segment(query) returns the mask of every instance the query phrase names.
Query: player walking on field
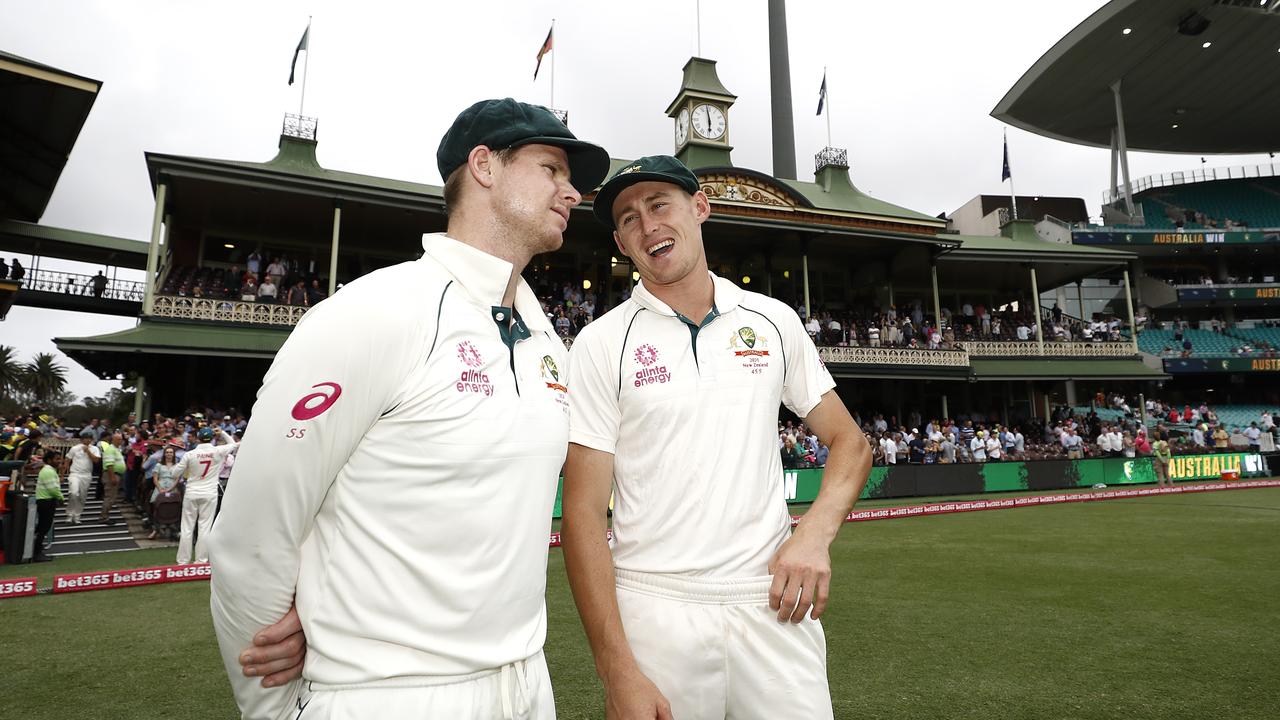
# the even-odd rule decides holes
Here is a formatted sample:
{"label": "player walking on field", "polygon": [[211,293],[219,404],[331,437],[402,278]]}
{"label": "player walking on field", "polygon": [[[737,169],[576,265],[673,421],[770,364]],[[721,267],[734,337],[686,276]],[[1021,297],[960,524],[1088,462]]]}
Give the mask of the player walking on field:
{"label": "player walking on field", "polygon": [[[546,630],[545,587],[551,515],[569,434],[564,370],[567,352],[520,273],[533,256],[560,248],[571,209],[607,174],[608,157],[602,148],[579,140],[550,111],[508,99],[479,102],[459,115],[436,152],[449,216],[447,232],[423,236],[423,257],[364,275],[309,311],[282,347],[264,380],[212,537],[212,609],[223,657],[244,717],[329,718],[438,718],[451,720],[552,719],[556,714],[542,648]],[[297,626],[286,615],[294,601],[305,639],[304,685],[296,681],[289,640],[243,652],[258,629],[286,618],[259,638],[271,643]],[[245,675],[264,677],[271,690]]]}
{"label": "player walking on field", "polygon": [[[584,328],[575,341],[570,358],[570,445],[565,470],[563,542],[570,582],[605,690],[608,719],[831,718],[832,712],[826,670],[825,638],[818,620],[827,606],[831,572],[829,547],[866,480],[871,460],[868,444],[833,389],[835,385],[795,312],[780,301],[741,289],[709,272],[700,229],[711,208],[693,173],[673,157],[653,155],[628,164],[604,185],[594,201],[594,214],[612,230],[617,249],[632,260],[642,277],[630,299]],[[776,444],[777,415],[782,403],[802,418],[830,450],[820,494],[793,533],[783,492],[781,459]],[[614,496],[612,548],[604,540],[611,490]]]}
{"label": "player walking on field", "polygon": [[213,526],[218,497],[219,475],[229,455],[238,447],[236,441],[220,428],[216,428],[216,434],[224,443],[214,446],[215,429],[206,426],[197,431],[198,444],[193,450],[187,451],[174,468],[172,476],[186,480],[183,502],[177,561],[180,565],[192,562],[192,545],[193,533],[198,529],[194,552],[195,562],[206,562],[208,558],[207,548],[209,535]]}

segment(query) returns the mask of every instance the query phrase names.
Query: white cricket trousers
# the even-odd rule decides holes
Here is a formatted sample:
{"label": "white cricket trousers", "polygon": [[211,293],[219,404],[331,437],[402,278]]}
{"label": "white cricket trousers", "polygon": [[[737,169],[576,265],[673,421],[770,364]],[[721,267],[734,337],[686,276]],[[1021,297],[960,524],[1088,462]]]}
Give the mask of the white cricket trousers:
{"label": "white cricket trousers", "polygon": [[299,701],[300,708],[296,720],[555,720],[555,709],[550,678],[543,655],[541,651],[533,656],[497,669],[455,677],[413,677],[395,678],[368,684],[344,686],[329,686],[305,682]]}
{"label": "white cricket trousers", "polygon": [[198,527],[199,532],[195,544],[195,562],[208,562],[207,547],[207,538],[212,529],[217,503],[217,495],[204,496],[187,494],[183,500],[180,535],[176,560],[178,564],[189,564],[192,560],[192,532]]}
{"label": "white cricket trousers", "polygon": [[833,718],[827,674],[825,638],[820,623],[807,617],[800,624],[780,623],[767,603],[771,576],[723,580],[617,570],[616,575],[617,595],[624,630],[640,668],[670,702],[675,720],[751,720],[763,718],[797,718],[820,720]]}
{"label": "white cricket trousers", "polygon": [[73,472],[68,474],[68,487],[69,491],[67,499],[66,514],[69,521],[75,523],[79,522],[87,500],[88,491],[92,483],[92,474],[78,473]]}

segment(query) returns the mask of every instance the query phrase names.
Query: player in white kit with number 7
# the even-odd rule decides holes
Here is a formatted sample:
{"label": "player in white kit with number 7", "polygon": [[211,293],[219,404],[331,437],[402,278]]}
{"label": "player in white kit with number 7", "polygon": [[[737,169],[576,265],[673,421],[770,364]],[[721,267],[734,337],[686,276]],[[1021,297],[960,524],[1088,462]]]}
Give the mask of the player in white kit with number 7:
{"label": "player in white kit with number 7", "polygon": [[237,447],[236,441],[219,427],[215,432],[224,443],[216,446],[212,444],[215,434],[213,429],[205,427],[197,432],[198,446],[184,454],[175,467],[173,476],[186,479],[177,560],[178,564],[186,564],[192,561],[192,534],[198,528],[194,552],[196,562],[207,562],[207,540],[212,529],[217,505],[219,475],[228,457]]}

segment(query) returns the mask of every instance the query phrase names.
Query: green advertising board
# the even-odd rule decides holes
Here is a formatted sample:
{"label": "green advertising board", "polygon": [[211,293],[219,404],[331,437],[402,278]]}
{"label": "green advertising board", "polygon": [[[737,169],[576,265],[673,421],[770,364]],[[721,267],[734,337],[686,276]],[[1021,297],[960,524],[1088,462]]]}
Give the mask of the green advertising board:
{"label": "green advertising board", "polygon": [[1084,245],[1168,245],[1179,246],[1186,245],[1255,244],[1275,243],[1280,242],[1280,233],[1273,231],[1188,231],[1184,232],[1156,231],[1096,231],[1083,230],[1072,232],[1072,243]]}
{"label": "green advertising board", "polygon": [[[1098,484],[1117,485],[1153,483],[1157,482],[1152,457],[1108,458],[943,465],[902,465],[873,467],[861,498],[932,496],[1090,487]],[[1241,478],[1269,474],[1262,455],[1246,453],[1217,454],[1172,457],[1169,468],[1170,479],[1180,481],[1220,479],[1224,471],[1236,472]],[[815,500],[821,486],[822,468],[785,470],[783,487],[785,499],[790,503],[807,503]],[[561,496],[558,488],[553,517],[561,518]]]}
{"label": "green advertising board", "polygon": [[1181,287],[1177,289],[1177,297],[1180,302],[1194,302],[1225,301],[1252,304],[1271,304],[1280,300],[1280,285],[1272,284],[1270,285],[1251,285],[1215,286]]}

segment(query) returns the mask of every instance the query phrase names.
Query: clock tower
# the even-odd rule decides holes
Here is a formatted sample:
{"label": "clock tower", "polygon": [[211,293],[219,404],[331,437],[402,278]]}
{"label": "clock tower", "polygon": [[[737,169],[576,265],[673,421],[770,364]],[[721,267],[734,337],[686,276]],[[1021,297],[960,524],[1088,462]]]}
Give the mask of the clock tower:
{"label": "clock tower", "polygon": [[721,83],[717,75],[714,61],[692,56],[683,69],[683,81],[679,92],[666,111],[674,122],[675,156],[691,168],[731,166],[730,156],[728,111],[736,99]]}

